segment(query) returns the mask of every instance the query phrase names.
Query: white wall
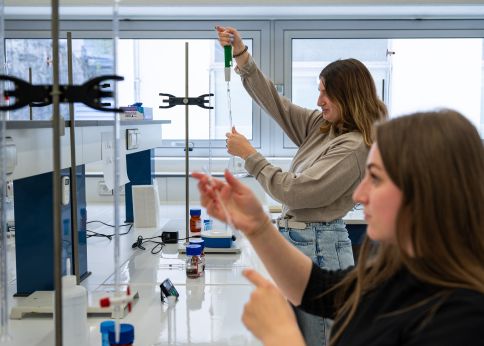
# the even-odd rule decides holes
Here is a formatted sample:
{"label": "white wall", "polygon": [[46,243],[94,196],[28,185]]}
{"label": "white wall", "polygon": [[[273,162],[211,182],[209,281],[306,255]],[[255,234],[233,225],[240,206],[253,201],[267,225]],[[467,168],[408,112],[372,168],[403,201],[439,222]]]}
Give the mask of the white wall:
{"label": "white wall", "polygon": [[[159,199],[161,204],[173,205],[174,204],[185,204],[185,177],[164,177],[162,178],[157,178],[159,193]],[[98,183],[104,179],[97,177],[86,177],[86,197],[87,203],[106,203],[114,201],[112,196],[99,195],[98,191]],[[265,193],[255,179],[247,177],[248,178],[241,178],[241,181],[252,189],[261,202],[266,205],[273,205],[278,204],[265,194]],[[195,180],[190,178],[189,183],[190,189],[189,194],[190,203],[198,206],[200,202],[200,198]],[[124,201],[124,195],[120,198]]]}

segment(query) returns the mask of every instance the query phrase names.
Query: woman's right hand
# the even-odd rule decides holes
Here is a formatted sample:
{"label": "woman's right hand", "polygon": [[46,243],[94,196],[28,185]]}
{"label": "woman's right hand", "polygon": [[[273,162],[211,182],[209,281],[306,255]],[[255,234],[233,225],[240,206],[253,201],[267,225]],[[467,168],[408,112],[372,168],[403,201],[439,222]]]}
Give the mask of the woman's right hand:
{"label": "woman's right hand", "polygon": [[238,32],[235,28],[230,27],[226,27],[216,26],[215,28],[217,32],[220,43],[222,47],[229,45],[233,45],[233,53],[234,55],[244,50],[245,46]]}
{"label": "woman's right hand", "polygon": [[[227,223],[231,221],[234,227],[240,230],[249,237],[259,234],[269,229],[272,225],[268,216],[264,211],[261,204],[250,189],[234,177],[231,173],[226,170],[225,173],[226,182],[211,177],[202,173],[192,173],[192,176],[198,180],[198,186],[201,196],[201,205],[207,209],[208,214]],[[230,220],[227,219],[227,213],[229,218]]]}
{"label": "woman's right hand", "polygon": [[252,269],[245,269],[242,274],[256,286],[250,297],[249,301],[244,307],[242,319],[245,326],[260,340],[266,345],[304,345],[304,340],[298,327],[295,315],[293,310],[279,289],[271,282]]}

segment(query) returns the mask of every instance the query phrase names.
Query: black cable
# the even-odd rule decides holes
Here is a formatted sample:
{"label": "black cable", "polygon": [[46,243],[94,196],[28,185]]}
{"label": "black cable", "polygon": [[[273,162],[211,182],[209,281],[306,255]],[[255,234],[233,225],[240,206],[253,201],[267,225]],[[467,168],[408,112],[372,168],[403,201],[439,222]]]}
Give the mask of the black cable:
{"label": "black cable", "polygon": [[159,254],[165,245],[166,244],[161,241],[157,241],[151,240],[157,238],[161,238],[161,235],[147,238],[143,238],[143,236],[139,235],[136,242],[132,244],[132,249],[138,248],[142,250],[143,250],[147,249],[143,246],[143,244],[148,243],[152,243],[156,244],[151,250],[152,255],[153,254]]}
{"label": "black cable", "polygon": [[[106,223],[102,221],[97,220],[94,220],[86,222],[86,224],[95,223],[100,223],[106,226],[114,228],[116,226],[114,225],[113,225]],[[130,225],[133,225],[130,223],[126,223],[119,226],[122,227]]]}
{"label": "black cable", "polygon": [[177,239],[179,240],[186,240],[192,238],[200,238],[200,236],[188,236],[190,237],[182,238]]}
{"label": "black cable", "polygon": [[[87,233],[86,238],[95,237],[105,237],[109,239],[110,240],[116,235],[114,234],[107,234],[96,232],[89,230],[86,229],[86,232],[89,232],[93,234],[88,234]],[[120,236],[128,234],[131,230],[133,226],[133,224],[128,223],[126,224],[120,225],[120,227],[130,226],[126,232],[118,234],[120,235]],[[115,226],[107,224],[101,221],[91,221],[86,223],[87,224],[94,222],[98,222],[103,224],[109,227],[113,227],[114,228]]]}
{"label": "black cable", "polygon": [[87,233],[86,238],[95,237],[104,237],[110,240],[112,239],[112,235],[105,234],[96,232],[86,229],[86,232],[90,232],[92,234],[88,234]]}

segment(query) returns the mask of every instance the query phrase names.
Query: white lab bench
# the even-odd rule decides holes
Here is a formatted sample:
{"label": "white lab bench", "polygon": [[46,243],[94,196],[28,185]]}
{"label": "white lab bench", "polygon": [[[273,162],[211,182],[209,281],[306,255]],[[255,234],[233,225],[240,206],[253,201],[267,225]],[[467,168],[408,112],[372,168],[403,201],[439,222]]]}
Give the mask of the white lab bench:
{"label": "white lab bench", "polygon": [[[262,345],[246,328],[241,320],[244,305],[248,300],[253,287],[242,275],[242,270],[249,267],[254,268],[269,278],[267,272],[247,240],[240,233],[236,242],[242,251],[237,254],[206,254],[206,270],[204,276],[196,279],[187,278],[185,271],[185,255],[178,253],[177,245],[167,245],[159,255],[149,253],[153,245],[145,244],[146,250],[132,249],[132,245],[139,235],[149,237],[160,234],[161,230],[147,229],[137,229],[121,237],[120,268],[120,284],[124,290],[129,283],[131,290],[139,293],[139,299],[131,311],[120,322],[133,324],[135,328],[135,345]],[[89,292],[90,305],[97,304],[96,299],[114,291],[114,242],[104,238],[88,238],[88,263],[93,273],[81,283]],[[9,320],[14,345],[50,346],[54,344],[54,324],[51,315],[31,315],[19,320]],[[172,310],[160,300],[160,283],[167,278],[171,280],[180,294],[179,300]],[[89,221],[97,220],[112,223],[113,206],[105,204],[88,204]],[[109,315],[89,317],[88,321],[90,328],[90,345],[101,345],[99,325],[102,321],[109,319]],[[184,206],[161,206],[162,228],[171,220],[183,218]],[[103,233],[113,233],[112,229],[98,223],[88,224],[88,229]],[[360,222],[361,212],[347,215],[347,222]],[[15,272],[10,265],[9,279],[11,291],[14,292]],[[21,304],[23,298],[15,298],[10,295],[10,307]],[[14,249],[9,247],[9,259],[14,253]]]}
{"label": "white lab bench", "polygon": [[[262,345],[244,326],[241,320],[244,305],[248,300],[253,287],[241,274],[243,269],[249,267],[255,268],[267,276],[265,269],[250,245],[240,234],[236,241],[241,250],[239,254],[206,254],[206,270],[204,276],[196,279],[187,278],[185,271],[185,255],[178,253],[177,244],[167,245],[159,255],[150,254],[152,245],[146,244],[146,250],[133,250],[131,246],[138,236],[148,237],[160,234],[160,230],[133,230],[121,238],[120,279],[123,290],[129,282],[131,290],[139,293],[139,298],[131,313],[122,319],[121,323],[132,323],[135,327],[135,345]],[[114,242],[104,238],[88,238],[88,263],[93,273],[81,283],[88,289],[91,304],[95,304],[94,299],[114,290],[114,265],[113,250]],[[51,315],[29,315],[20,320],[9,320],[14,345],[50,346],[54,344],[54,325]],[[160,283],[167,278],[171,280],[180,294],[179,300],[172,310],[160,300]],[[112,222],[113,209],[111,205],[94,205],[88,204],[89,221],[96,220]],[[88,318],[91,345],[101,345],[99,326],[108,316],[96,316]],[[183,206],[162,206],[163,225],[174,217],[182,217],[184,210]],[[88,224],[88,229],[104,233],[113,233],[111,228],[99,224]],[[11,307],[21,303],[23,298],[16,298],[9,294]],[[10,288],[14,291],[15,279],[14,272],[10,266]],[[14,249],[10,249],[9,258],[14,257]]]}
{"label": "white lab bench", "polygon": [[[7,164],[14,169],[6,178],[13,181],[14,192],[17,264],[17,295],[27,295],[33,292],[53,289],[53,271],[52,267],[53,255],[53,193],[53,151],[52,147],[53,131],[51,121],[6,121],[6,129],[8,158],[17,164]],[[75,122],[75,140],[77,189],[76,194],[71,193],[70,176],[74,176],[69,169],[71,164],[70,145],[70,130],[71,122],[67,120],[64,135],[60,138],[61,160],[62,190],[61,223],[62,231],[62,255],[64,259],[74,253],[71,232],[72,228],[71,202],[75,195],[77,200],[78,244],[77,256],[73,260],[79,269],[78,273],[83,280],[89,273],[86,257],[87,255],[85,231],[86,211],[85,176],[85,164],[102,160],[103,153],[110,155],[114,136],[113,132],[114,120],[84,120]],[[162,125],[171,122],[166,120],[130,120],[121,122],[120,127],[121,155],[126,154],[127,173],[132,185],[151,184],[154,173],[152,169],[152,149],[161,145],[162,135]],[[126,215],[130,222],[133,218],[131,192],[129,188],[126,194]]]}

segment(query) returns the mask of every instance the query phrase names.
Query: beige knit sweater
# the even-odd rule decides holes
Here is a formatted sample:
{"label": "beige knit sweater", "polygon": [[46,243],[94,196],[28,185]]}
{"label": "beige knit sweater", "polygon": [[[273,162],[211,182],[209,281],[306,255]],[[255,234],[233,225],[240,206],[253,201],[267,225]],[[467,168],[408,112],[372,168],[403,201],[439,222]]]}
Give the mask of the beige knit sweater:
{"label": "beige knit sweater", "polygon": [[332,132],[324,134],[319,130],[324,118],[320,110],[312,110],[300,107],[278,94],[272,82],[266,78],[258,68],[251,56],[249,60],[244,66],[236,68],[237,73],[241,76],[244,87],[256,103],[279,124],[287,135],[298,147],[288,172],[283,172],[281,168],[275,166],[259,153],[252,154],[245,161],[245,169],[253,175],[270,196],[283,204],[283,215],[297,221],[310,222],[331,221],[342,217],[353,207],[352,194],[364,175],[366,159],[369,149],[365,144],[360,132],[352,132],[337,136]]}

